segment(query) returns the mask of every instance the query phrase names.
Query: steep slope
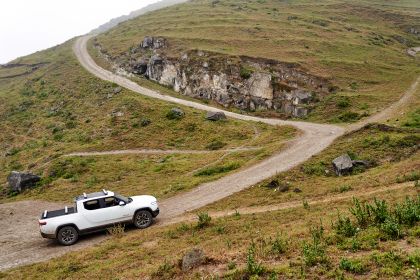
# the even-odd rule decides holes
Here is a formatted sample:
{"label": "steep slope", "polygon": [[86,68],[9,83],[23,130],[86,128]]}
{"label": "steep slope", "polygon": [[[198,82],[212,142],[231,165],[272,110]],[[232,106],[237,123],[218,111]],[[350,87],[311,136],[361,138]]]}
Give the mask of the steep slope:
{"label": "steep slope", "polygon": [[[195,172],[204,167],[231,166],[230,171],[258,161],[281,148],[281,142],[294,136],[294,130],[290,128],[274,128],[261,124],[249,124],[242,121],[230,120],[218,122],[206,121],[204,112],[182,107],[185,117],[174,120],[169,113],[174,105],[145,98],[111,83],[105,82],[91,76],[78,63],[72,52],[71,41],[64,45],[20,59],[0,69],[0,167],[0,184],[5,187],[7,175],[13,170],[28,170],[43,175],[44,179],[39,188],[15,198],[37,197],[48,200],[65,200],[87,190],[101,188],[105,185],[122,192],[146,192],[155,194],[159,197],[166,196],[191,188],[201,182],[221,177],[225,172],[216,173],[210,176],[194,176]],[[127,149],[194,150],[215,151],[206,155],[182,154],[118,156],[81,158],[64,158],[60,156],[74,152],[120,150]],[[222,150],[251,145],[260,149],[227,152]],[[3,200],[8,195],[4,187]],[[164,180],[156,180],[165,173]]]}
{"label": "steep slope", "polygon": [[[304,117],[309,111],[309,119],[318,121],[339,122],[353,122],[376,112],[399,98],[403,92],[419,74],[419,60],[405,54],[407,48],[418,43],[419,6],[410,0],[391,6],[379,1],[369,4],[364,1],[325,1],[315,3],[311,1],[202,1],[189,2],[150,13],[124,23],[110,31],[97,37],[95,43],[99,51],[118,68],[122,68],[136,77],[143,76],[167,86],[185,95],[207,100],[212,100],[224,106],[255,111],[259,114],[276,112],[281,116],[288,115]],[[300,112],[292,113],[288,108],[289,101],[299,103]],[[165,43],[149,47],[147,43],[148,35]],[[268,90],[252,90],[253,80],[260,80],[258,87]],[[154,71],[141,72],[146,63]],[[305,85],[305,81],[310,81],[314,86]],[[297,95],[303,91],[307,97]],[[165,65],[160,71],[159,64]]]}

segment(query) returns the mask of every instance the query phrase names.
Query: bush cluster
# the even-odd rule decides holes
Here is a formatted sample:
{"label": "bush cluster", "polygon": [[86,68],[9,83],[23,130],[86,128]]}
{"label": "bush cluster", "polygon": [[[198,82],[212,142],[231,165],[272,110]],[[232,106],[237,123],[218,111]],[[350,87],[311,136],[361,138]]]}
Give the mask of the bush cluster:
{"label": "bush cluster", "polygon": [[384,239],[398,239],[403,237],[403,227],[411,227],[417,224],[420,220],[420,195],[415,198],[406,198],[404,202],[396,204],[391,208],[386,201],[382,200],[374,199],[373,203],[361,203],[358,199],[354,198],[353,202],[354,206],[349,209],[353,219],[339,215],[337,221],[332,225],[338,235],[348,237],[352,237],[356,235],[359,229],[365,229],[369,227],[377,227],[380,231]]}

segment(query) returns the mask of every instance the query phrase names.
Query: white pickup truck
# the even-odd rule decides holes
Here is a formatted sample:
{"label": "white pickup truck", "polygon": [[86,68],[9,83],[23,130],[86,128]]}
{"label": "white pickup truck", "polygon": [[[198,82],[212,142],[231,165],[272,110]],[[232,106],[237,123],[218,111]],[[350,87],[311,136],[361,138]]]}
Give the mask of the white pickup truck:
{"label": "white pickup truck", "polygon": [[143,195],[141,196],[125,197],[109,191],[103,190],[104,191],[88,194],[84,194],[75,198],[75,203],[74,207],[66,207],[63,209],[52,211],[45,211],[42,215],[39,221],[40,230],[42,237],[46,238],[57,239],[60,244],[67,246],[72,245],[77,242],[79,235],[81,235],[106,229],[116,224],[127,223],[131,223],[138,228],[143,229],[148,227],[152,224],[153,220],[159,213],[159,209],[156,197]]}

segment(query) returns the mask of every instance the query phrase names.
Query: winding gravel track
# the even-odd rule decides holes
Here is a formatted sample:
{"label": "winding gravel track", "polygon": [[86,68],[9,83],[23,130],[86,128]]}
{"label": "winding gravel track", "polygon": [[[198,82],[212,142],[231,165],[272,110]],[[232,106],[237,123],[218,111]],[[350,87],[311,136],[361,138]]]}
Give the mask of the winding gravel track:
{"label": "winding gravel track", "polygon": [[140,86],[134,82],[129,80],[124,77],[116,75],[102,68],[96,64],[87,51],[87,43],[91,36],[85,36],[78,38],[73,49],[80,63],[87,71],[101,79],[115,83],[120,86],[149,97],[206,111],[223,111],[227,117],[248,121],[260,122],[275,126],[280,125],[292,125],[303,132],[298,137],[289,143],[287,147],[277,154],[255,165],[224,177],[218,180],[209,183],[203,184],[193,190],[173,197],[166,200],[161,203],[162,214],[159,219],[164,221],[182,214],[187,211],[193,210],[214,202],[233,194],[258,183],[263,180],[294,167],[318,153],[330,145],[335,139],[343,134],[345,130],[340,127],[332,125],[278,120],[244,115],[222,110],[206,105],[162,94],[158,92]]}
{"label": "winding gravel track", "polygon": [[[399,101],[383,112],[373,116],[359,123],[349,126],[345,129],[337,126],[302,122],[285,121],[274,119],[268,119],[242,115],[218,109],[205,105],[161,94],[155,91],[144,88],[125,78],[116,75],[99,67],[88,54],[86,46],[89,36],[79,37],[74,46],[74,51],[81,65],[94,75],[104,80],[111,81],[140,94],[165,101],[207,111],[223,111],[228,117],[248,121],[261,122],[273,125],[292,125],[303,132],[298,137],[290,142],[287,147],[277,154],[253,166],[222,178],[216,181],[204,184],[189,192],[181,194],[161,202],[162,215],[158,218],[158,225],[162,226],[181,221],[187,221],[194,218],[188,215],[181,215],[187,211],[196,209],[226,197],[253,185],[278,173],[293,168],[329,146],[337,137],[360,128],[368,122],[381,121],[410,101],[419,83],[420,77],[405,93]],[[46,209],[61,208],[62,204],[37,201],[21,201],[23,202],[9,203],[0,205],[0,271],[21,265],[47,260],[61,255],[67,252],[76,250],[96,244],[105,239],[105,235],[96,235],[82,238],[78,244],[70,247],[59,246],[55,242],[42,239],[39,235],[37,222],[38,214]],[[300,201],[265,207],[240,209],[241,214],[277,210],[299,207]],[[310,200],[312,204],[323,203],[351,198],[354,194],[347,192],[347,194],[316,200]],[[367,195],[407,187],[409,186],[405,184],[397,186],[380,188],[364,194]],[[214,213],[214,216],[232,215],[232,211]],[[83,157],[83,152],[78,154]]]}
{"label": "winding gravel track", "polygon": [[158,154],[199,154],[222,153],[229,153],[247,151],[253,151],[261,149],[257,147],[240,147],[238,148],[227,149],[217,150],[170,150],[148,149],[140,149],[118,150],[104,151],[82,152],[76,152],[64,155],[62,157],[84,157],[97,156],[118,155],[141,154],[149,155]]}

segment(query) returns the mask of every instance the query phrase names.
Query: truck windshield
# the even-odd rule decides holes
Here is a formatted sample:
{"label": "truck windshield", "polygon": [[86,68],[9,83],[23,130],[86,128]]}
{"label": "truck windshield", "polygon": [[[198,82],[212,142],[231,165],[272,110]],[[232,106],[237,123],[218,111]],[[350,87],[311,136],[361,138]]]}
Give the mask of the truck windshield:
{"label": "truck windshield", "polygon": [[118,200],[123,201],[126,203],[127,203],[131,202],[131,198],[128,198],[118,194],[114,193],[114,195]]}

